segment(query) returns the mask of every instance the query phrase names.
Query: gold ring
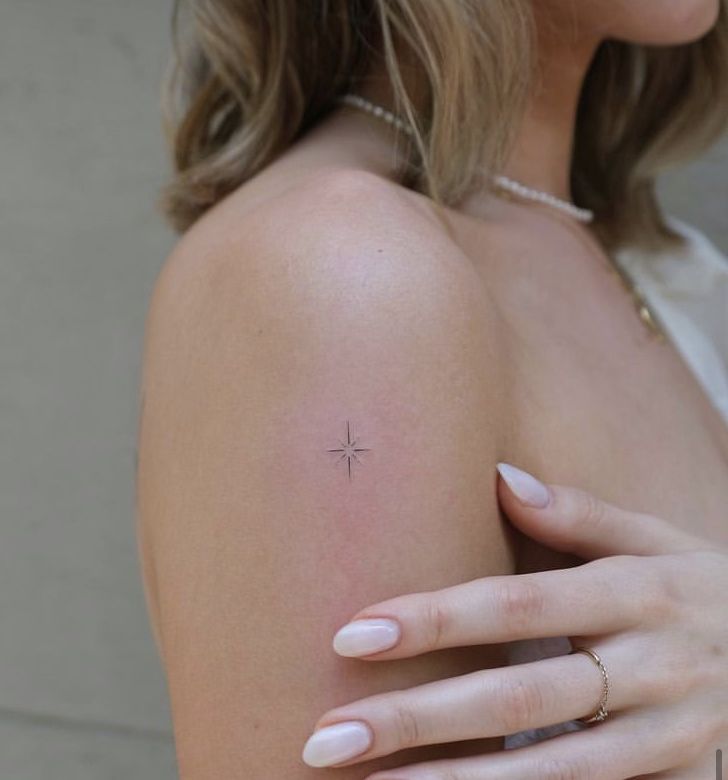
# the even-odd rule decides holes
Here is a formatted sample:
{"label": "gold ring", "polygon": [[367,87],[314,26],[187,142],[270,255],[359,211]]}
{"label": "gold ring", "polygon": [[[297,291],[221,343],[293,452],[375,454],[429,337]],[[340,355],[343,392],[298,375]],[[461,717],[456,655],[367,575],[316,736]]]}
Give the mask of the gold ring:
{"label": "gold ring", "polygon": [[609,677],[606,668],[598,654],[594,651],[585,647],[577,647],[571,650],[569,654],[579,653],[583,653],[589,656],[597,666],[602,676],[603,684],[602,697],[597,710],[593,716],[580,718],[578,719],[585,723],[591,723],[604,721],[608,716],[607,704],[609,693]]}

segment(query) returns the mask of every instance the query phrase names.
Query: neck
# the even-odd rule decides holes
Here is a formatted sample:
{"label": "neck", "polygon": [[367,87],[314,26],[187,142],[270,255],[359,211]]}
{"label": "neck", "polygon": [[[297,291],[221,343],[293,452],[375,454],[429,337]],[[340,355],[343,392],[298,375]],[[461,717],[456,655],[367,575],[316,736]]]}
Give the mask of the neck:
{"label": "neck", "polygon": [[[529,187],[544,191],[568,201],[572,200],[570,181],[571,164],[577,107],[585,75],[599,43],[599,39],[576,38],[572,25],[548,18],[538,24],[538,63],[537,72],[524,115],[503,173]],[[387,77],[382,73],[374,73],[355,92],[378,104],[391,109],[393,102]]]}
{"label": "neck", "polygon": [[552,31],[548,23],[539,24],[539,55],[537,75],[512,151],[504,168],[504,174],[534,188],[548,192],[566,200],[572,200],[570,178],[577,107],[584,79],[600,40],[568,40],[569,25],[559,25],[559,31]]}

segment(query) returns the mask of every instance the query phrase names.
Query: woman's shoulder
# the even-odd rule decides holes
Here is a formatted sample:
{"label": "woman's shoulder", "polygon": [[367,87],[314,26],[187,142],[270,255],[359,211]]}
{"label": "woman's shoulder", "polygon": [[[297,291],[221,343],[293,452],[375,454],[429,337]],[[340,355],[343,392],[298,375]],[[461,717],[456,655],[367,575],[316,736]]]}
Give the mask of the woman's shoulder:
{"label": "woman's shoulder", "polygon": [[510,397],[501,319],[470,262],[447,236],[388,184],[359,172],[328,172],[241,210],[231,199],[182,238],[158,276],[148,307],[143,346],[143,383],[158,388],[158,409],[179,401],[181,383],[198,382],[200,395],[210,398],[219,390],[215,376],[239,392],[264,393],[263,382],[279,381],[288,393],[321,405],[325,386],[336,387],[340,397],[377,397],[382,405],[415,407],[412,397],[435,418],[453,413],[453,392],[458,392],[459,404],[483,421],[483,426],[497,441]]}
{"label": "woman's shoulder", "polygon": [[262,195],[260,190],[234,193],[205,215],[180,240],[160,270],[149,306],[149,320],[198,317],[203,309],[219,314],[221,306],[229,308],[229,326],[239,328],[247,320],[273,317],[290,327],[337,328],[358,312],[376,335],[400,325],[403,333],[437,336],[438,341],[495,337],[497,324],[485,290],[470,261],[433,215],[398,185],[366,171],[347,169],[324,170]]}
{"label": "woman's shoulder", "polygon": [[367,170],[351,168],[326,168],[281,182],[280,177],[257,177],[240,187],[207,212],[179,239],[163,269],[163,274],[183,274],[189,262],[194,265],[196,273],[220,273],[223,267],[230,273],[249,270],[259,256],[253,249],[265,249],[266,258],[271,253],[290,258],[305,255],[324,257],[334,252],[341,256],[357,253],[364,262],[369,251],[396,259],[419,254],[424,265],[437,259],[448,264],[451,270],[466,259],[435,218],[408,189]]}

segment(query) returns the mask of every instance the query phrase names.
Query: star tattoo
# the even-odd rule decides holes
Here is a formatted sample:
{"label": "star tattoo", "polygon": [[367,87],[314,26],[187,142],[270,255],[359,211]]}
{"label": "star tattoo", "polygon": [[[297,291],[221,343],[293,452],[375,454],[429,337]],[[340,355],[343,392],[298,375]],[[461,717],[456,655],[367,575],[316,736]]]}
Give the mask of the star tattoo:
{"label": "star tattoo", "polygon": [[350,432],[350,425],[347,419],[347,439],[346,443],[340,441],[341,447],[327,450],[329,452],[338,452],[342,453],[341,457],[336,462],[347,459],[349,479],[351,479],[351,466],[352,460],[356,460],[357,462],[361,463],[357,455],[358,452],[370,451],[369,448],[364,448],[356,447],[357,442],[356,439],[352,440]]}

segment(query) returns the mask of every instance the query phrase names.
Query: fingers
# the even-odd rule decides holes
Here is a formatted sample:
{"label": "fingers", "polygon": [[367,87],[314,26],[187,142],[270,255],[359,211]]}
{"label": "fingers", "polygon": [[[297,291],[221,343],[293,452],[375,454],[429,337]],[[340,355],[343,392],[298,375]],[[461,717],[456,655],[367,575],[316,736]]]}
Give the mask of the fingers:
{"label": "fingers", "polygon": [[[585,780],[626,780],[644,775],[652,778],[654,773],[689,765],[707,750],[698,728],[685,719],[679,720],[667,714],[643,712],[639,715],[629,714],[584,730],[554,737],[530,746],[487,755],[421,763],[370,774],[365,780]],[[688,772],[684,775],[667,773],[658,777],[695,779],[712,776]]]}
{"label": "fingers", "polygon": [[[312,759],[320,766],[365,761],[409,748],[456,741],[500,736],[590,716],[597,710],[603,696],[603,678],[592,660],[582,654],[571,654],[508,667],[480,671],[407,689],[378,694],[332,710],[320,719],[304,753],[304,760]],[[610,686],[608,705],[610,713],[635,705],[644,698],[642,687],[632,673],[635,654],[632,647],[621,649],[606,647],[598,650],[616,683]],[[371,738],[368,744],[352,743],[352,755],[346,758],[341,751],[324,752],[339,733],[345,734],[358,728],[364,737],[368,729]]]}
{"label": "fingers", "polygon": [[524,574],[486,577],[434,591],[403,595],[368,607],[358,613],[334,636],[334,648],[340,655],[378,660],[388,660],[413,656],[443,648],[556,636],[600,635],[630,628],[661,612],[660,600],[664,598],[659,577],[641,558],[615,557],[567,569]]}
{"label": "fingers", "polygon": [[557,485],[543,485],[531,475],[508,464],[499,464],[498,469],[502,478],[499,482],[498,492],[501,505],[511,521],[523,532],[551,548],[589,559],[615,555],[654,555],[705,548],[706,543],[664,520],[645,513],[626,511],[605,502],[588,492],[577,488]]}

